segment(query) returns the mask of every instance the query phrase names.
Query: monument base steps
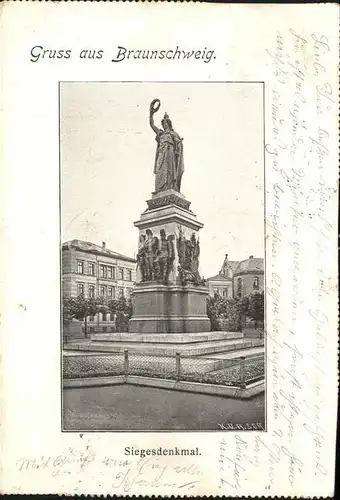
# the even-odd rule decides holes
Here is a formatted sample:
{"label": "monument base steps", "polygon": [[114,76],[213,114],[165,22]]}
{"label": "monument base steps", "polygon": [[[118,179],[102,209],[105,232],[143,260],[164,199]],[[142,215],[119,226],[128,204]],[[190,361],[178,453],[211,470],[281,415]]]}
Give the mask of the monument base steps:
{"label": "monument base steps", "polygon": [[[240,350],[263,346],[263,341],[259,340],[246,340],[242,338],[236,338],[232,339],[217,339],[203,340],[196,342],[178,342],[140,341],[132,340],[134,341],[118,340],[114,341],[110,340],[93,340],[89,343],[79,344],[79,349],[85,351],[108,352],[122,352],[126,350],[130,352],[153,356],[175,356],[177,352],[184,356],[201,356],[216,353]],[[174,337],[171,334],[169,336]]]}
{"label": "monument base steps", "polygon": [[128,342],[141,342],[146,343],[150,342],[155,343],[177,343],[175,344],[184,343],[195,343],[205,341],[207,341],[241,339],[244,337],[242,332],[233,332],[218,331],[214,332],[186,333],[156,334],[148,333],[144,334],[132,333],[100,333],[91,335],[91,340],[96,341],[115,342],[119,341]]}

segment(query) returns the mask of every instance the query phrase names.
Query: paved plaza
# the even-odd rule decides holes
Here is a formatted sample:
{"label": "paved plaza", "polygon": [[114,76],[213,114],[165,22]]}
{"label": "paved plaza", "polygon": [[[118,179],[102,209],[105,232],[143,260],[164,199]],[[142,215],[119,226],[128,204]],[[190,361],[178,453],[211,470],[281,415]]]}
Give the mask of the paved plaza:
{"label": "paved plaza", "polygon": [[63,389],[64,430],[121,430],[125,431],[160,430],[221,430],[229,424],[261,424],[264,428],[264,393],[249,400],[237,400],[229,398],[129,385]]}

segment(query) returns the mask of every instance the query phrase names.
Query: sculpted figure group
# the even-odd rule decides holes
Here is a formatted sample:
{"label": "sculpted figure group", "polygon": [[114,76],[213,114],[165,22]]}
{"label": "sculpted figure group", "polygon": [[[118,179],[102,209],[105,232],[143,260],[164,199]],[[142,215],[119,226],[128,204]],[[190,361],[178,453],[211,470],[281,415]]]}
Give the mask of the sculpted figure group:
{"label": "sculpted figure group", "polygon": [[[175,257],[174,235],[167,236],[164,229],[160,229],[160,238],[154,236],[151,230],[147,229],[145,233],[140,235],[139,247],[137,257],[137,265],[140,271],[142,282],[155,281],[164,284],[168,284],[169,279],[169,275],[173,268]],[[192,234],[190,239],[185,238],[182,228],[179,226],[179,233],[177,237],[178,269],[178,275],[182,284],[191,283],[195,285],[202,285],[203,281],[198,273],[200,249],[199,242],[196,238],[195,233]]]}
{"label": "sculpted figure group", "polygon": [[151,230],[147,229],[145,234],[140,234],[139,248],[137,256],[137,265],[139,268],[141,275],[142,281],[156,281],[164,284],[168,284],[169,274],[173,267],[173,263],[175,258],[174,239],[174,235],[170,235],[166,237],[165,229],[161,229],[160,234],[160,238],[154,236]]}
{"label": "sculpted figure group", "polygon": [[200,248],[199,239],[196,240],[196,236],[194,232],[189,239],[185,238],[182,228],[179,226],[179,234],[177,238],[177,249],[179,261],[178,270],[181,283],[184,284],[191,283],[195,285],[203,285],[204,281],[201,277],[198,271],[199,265]]}

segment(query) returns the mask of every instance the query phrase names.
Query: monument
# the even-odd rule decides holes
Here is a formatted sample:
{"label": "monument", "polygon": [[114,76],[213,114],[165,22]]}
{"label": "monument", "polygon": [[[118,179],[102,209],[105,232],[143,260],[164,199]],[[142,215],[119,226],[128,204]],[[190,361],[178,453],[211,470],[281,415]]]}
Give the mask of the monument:
{"label": "monument", "polygon": [[155,182],[155,189],[147,203],[147,208],[134,224],[139,230],[136,285],[133,292],[133,313],[129,323],[129,332],[134,333],[190,333],[210,331],[210,323],[206,310],[208,291],[199,272],[200,242],[198,232],[204,226],[190,209],[190,202],[180,193],[182,176],[184,171],[183,150],[183,139],[174,130],[169,116],[165,113],[159,129],[154,122],[154,114],[160,109],[160,99],[155,99],[150,103],[149,123],[156,136],[157,147],[154,166]]}

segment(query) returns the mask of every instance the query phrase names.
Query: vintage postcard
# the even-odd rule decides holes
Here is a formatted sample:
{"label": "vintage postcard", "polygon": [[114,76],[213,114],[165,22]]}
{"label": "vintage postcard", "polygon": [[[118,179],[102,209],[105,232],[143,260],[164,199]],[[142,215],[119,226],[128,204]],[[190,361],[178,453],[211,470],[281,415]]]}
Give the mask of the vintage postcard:
{"label": "vintage postcard", "polygon": [[334,4],[302,5],[154,3],[7,3],[1,8],[2,42],[2,186],[4,215],[1,349],[1,397],[3,402],[1,488],[4,493],[207,496],[333,496],[334,488],[337,405],[338,315],[337,220],[338,180],[338,10]]}

